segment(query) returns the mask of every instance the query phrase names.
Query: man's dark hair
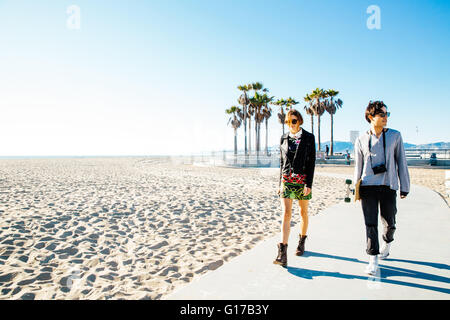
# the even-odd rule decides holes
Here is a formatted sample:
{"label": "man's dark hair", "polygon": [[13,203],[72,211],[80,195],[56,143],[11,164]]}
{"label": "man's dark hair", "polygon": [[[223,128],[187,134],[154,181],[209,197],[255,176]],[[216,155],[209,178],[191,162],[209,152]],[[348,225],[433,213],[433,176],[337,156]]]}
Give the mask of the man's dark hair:
{"label": "man's dark hair", "polygon": [[366,109],[365,114],[365,118],[367,121],[367,122],[371,123],[371,122],[368,116],[370,116],[368,115],[374,116],[379,113],[381,113],[383,112],[382,108],[385,107],[387,110],[387,106],[386,106],[383,101],[370,101],[369,104]]}

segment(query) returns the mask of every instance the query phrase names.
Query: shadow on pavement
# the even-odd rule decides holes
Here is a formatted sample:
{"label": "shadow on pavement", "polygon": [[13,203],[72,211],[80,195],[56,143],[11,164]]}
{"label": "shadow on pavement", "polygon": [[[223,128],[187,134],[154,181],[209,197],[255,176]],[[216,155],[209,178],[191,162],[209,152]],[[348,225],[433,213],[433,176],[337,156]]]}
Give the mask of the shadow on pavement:
{"label": "shadow on pavement", "polygon": [[[431,281],[441,282],[446,284],[450,283],[450,278],[403,268],[388,266],[379,263],[379,277],[346,274],[338,272],[332,272],[299,268],[287,266],[288,272],[294,275],[305,279],[312,280],[316,277],[332,277],[346,279],[353,279],[374,281],[374,279],[381,282],[435,291],[450,294],[450,289],[397,280],[389,279],[391,277],[409,277],[415,279],[421,279]],[[368,263],[355,258],[351,258],[314,252],[305,252],[302,258],[315,257],[335,259],[364,264]],[[394,261],[412,263],[434,267],[442,269],[448,269],[448,265],[437,263],[415,261],[395,259],[383,260],[386,261]]]}
{"label": "shadow on pavement", "polygon": [[439,269],[441,269],[450,270],[450,266],[446,264],[439,263],[435,263],[422,261],[406,260],[400,259],[392,259],[389,258],[384,260],[384,261],[388,261],[401,262],[409,263],[427,266],[433,267]]}

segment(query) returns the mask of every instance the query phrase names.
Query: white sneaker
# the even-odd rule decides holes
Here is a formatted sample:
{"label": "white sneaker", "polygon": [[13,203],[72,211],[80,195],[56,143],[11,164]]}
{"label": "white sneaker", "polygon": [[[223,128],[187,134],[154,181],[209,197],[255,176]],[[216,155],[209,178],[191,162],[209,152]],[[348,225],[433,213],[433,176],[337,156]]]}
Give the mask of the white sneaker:
{"label": "white sneaker", "polygon": [[384,242],[381,249],[379,256],[379,258],[383,260],[389,256],[389,254],[391,243],[388,243]]}
{"label": "white sneaker", "polygon": [[376,275],[378,268],[378,256],[376,255],[371,255],[369,258],[369,263],[365,269],[365,273],[372,275]]}

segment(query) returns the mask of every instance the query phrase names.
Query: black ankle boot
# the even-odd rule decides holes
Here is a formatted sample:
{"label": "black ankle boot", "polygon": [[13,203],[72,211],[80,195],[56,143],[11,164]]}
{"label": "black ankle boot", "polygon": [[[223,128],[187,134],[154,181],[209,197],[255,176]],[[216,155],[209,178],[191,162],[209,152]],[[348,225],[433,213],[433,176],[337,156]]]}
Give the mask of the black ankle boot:
{"label": "black ankle boot", "polygon": [[304,236],[300,236],[300,238],[298,246],[296,251],[296,255],[299,256],[303,255],[303,254],[305,250],[305,241],[307,237],[306,235]]}
{"label": "black ankle boot", "polygon": [[278,246],[278,255],[276,259],[275,259],[273,263],[276,264],[282,265],[283,267],[287,266],[287,244],[279,243]]}

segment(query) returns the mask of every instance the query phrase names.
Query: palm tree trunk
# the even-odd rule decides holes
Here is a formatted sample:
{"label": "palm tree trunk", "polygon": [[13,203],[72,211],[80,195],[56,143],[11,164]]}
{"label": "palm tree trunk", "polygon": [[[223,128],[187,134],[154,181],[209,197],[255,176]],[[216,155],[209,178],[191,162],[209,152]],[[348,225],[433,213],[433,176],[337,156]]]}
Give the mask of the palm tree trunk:
{"label": "palm tree trunk", "polygon": [[255,130],[256,128],[255,137],[256,148],[257,160],[257,164],[259,167],[259,126],[260,128],[259,122],[259,118],[257,121],[255,118]]}
{"label": "palm tree trunk", "polygon": [[237,162],[237,129],[233,130],[235,131],[234,138],[234,164],[238,163]]}
{"label": "palm tree trunk", "polygon": [[321,146],[320,131],[320,116],[318,116],[318,151],[321,151]]}
{"label": "palm tree trunk", "polygon": [[266,131],[266,135],[265,144],[266,155],[268,155],[268,118],[265,118]]}
{"label": "palm tree trunk", "polygon": [[261,151],[261,121],[258,126],[258,149],[260,153]]}
{"label": "palm tree trunk", "polygon": [[255,151],[258,152],[258,123],[256,119],[255,120]]}
{"label": "palm tree trunk", "polygon": [[258,148],[260,152],[261,150],[261,121],[258,126]]}
{"label": "palm tree trunk", "polygon": [[248,150],[250,155],[251,153],[251,117],[248,118],[249,122],[249,130],[248,135],[249,139],[249,143]]}
{"label": "palm tree trunk", "polygon": [[[284,116],[281,122],[282,124],[282,133],[284,136],[285,132],[284,127],[285,126],[284,124],[285,116]],[[281,105],[280,109],[280,113],[283,117],[284,113],[283,108]]]}
{"label": "palm tree trunk", "polygon": [[257,154],[259,150],[258,149],[258,125],[257,116],[257,112],[256,110],[255,117],[255,150]]}
{"label": "palm tree trunk", "polygon": [[258,118],[257,133],[257,150],[258,154],[259,154],[261,150],[260,141],[260,133],[261,123],[259,119]]}
{"label": "palm tree trunk", "polygon": [[333,115],[331,112],[331,141],[330,154],[332,157],[333,153]]}
{"label": "palm tree trunk", "polygon": [[314,118],[313,120],[314,115],[312,113],[311,116],[311,133],[314,134]]}
{"label": "palm tree trunk", "polygon": [[234,154],[236,157],[237,153],[237,129],[234,129]]}
{"label": "palm tree trunk", "polygon": [[245,104],[244,107],[244,126],[245,142],[245,155],[249,154],[248,153],[247,146],[247,108]]}

